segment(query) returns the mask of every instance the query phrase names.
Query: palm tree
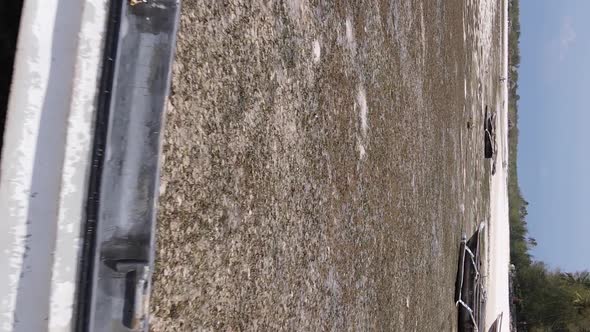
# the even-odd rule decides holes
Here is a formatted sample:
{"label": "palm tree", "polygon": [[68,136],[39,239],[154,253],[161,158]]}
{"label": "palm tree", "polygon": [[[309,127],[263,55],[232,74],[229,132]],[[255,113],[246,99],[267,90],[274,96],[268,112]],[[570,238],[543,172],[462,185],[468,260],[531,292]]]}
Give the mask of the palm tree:
{"label": "palm tree", "polygon": [[561,278],[569,284],[575,284],[590,288],[590,272],[586,271],[583,271],[579,272],[570,273],[570,272],[565,273],[561,273]]}
{"label": "palm tree", "polygon": [[578,314],[582,314],[588,309],[590,309],[590,292],[587,292],[583,294],[579,294],[581,293],[577,291],[574,293],[574,297],[572,303]]}

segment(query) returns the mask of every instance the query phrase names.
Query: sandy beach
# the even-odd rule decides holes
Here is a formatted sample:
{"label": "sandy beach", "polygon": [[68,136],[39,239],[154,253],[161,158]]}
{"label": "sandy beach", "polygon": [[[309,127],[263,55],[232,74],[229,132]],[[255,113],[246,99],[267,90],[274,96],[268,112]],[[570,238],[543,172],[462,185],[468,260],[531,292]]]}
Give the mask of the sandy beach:
{"label": "sandy beach", "polygon": [[[509,288],[509,276],[510,254],[509,241],[510,237],[509,224],[509,212],[507,186],[508,168],[507,170],[508,158],[508,94],[507,79],[500,84],[502,93],[497,101],[496,138],[498,144],[496,173],[491,177],[490,194],[490,218],[488,228],[487,252],[488,256],[487,264],[485,273],[487,294],[486,315],[486,331],[498,316],[502,315],[502,322],[501,331],[510,331]],[[504,20],[503,35],[503,61],[502,68],[504,78],[508,76],[508,42],[507,1],[503,1]]]}

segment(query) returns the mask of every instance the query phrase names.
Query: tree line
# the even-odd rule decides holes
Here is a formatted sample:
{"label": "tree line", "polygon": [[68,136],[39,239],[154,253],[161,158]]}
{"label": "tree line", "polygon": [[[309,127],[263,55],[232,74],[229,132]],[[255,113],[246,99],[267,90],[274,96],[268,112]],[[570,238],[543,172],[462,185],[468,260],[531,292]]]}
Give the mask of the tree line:
{"label": "tree line", "polygon": [[527,223],[527,214],[528,202],[524,199],[518,183],[518,169],[517,165],[518,147],[518,102],[520,98],[518,94],[518,69],[520,65],[520,51],[519,47],[520,33],[520,13],[519,0],[510,0],[509,5],[509,127],[509,180],[508,184],[509,196],[510,244],[511,263],[515,266],[512,277],[513,291],[511,297],[514,315],[513,320],[518,331],[553,331],[590,332],[590,274],[586,271],[569,273],[550,268],[544,263],[533,258],[529,251],[537,244],[535,239],[528,236]]}

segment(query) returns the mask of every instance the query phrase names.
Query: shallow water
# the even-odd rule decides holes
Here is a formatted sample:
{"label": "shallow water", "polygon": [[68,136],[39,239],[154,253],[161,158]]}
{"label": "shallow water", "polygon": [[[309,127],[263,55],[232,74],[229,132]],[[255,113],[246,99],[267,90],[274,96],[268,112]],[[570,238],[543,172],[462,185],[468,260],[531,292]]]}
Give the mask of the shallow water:
{"label": "shallow water", "polygon": [[496,100],[500,61],[500,3],[471,1],[348,1],[335,6],[325,1],[212,1],[184,2],[165,137],[158,233],[158,249],[152,301],[152,330],[161,331],[210,329],[215,330],[342,330],[443,331],[455,328],[456,309],[453,300],[458,246],[462,231],[469,233],[489,214],[489,164],[483,160],[483,105]]}

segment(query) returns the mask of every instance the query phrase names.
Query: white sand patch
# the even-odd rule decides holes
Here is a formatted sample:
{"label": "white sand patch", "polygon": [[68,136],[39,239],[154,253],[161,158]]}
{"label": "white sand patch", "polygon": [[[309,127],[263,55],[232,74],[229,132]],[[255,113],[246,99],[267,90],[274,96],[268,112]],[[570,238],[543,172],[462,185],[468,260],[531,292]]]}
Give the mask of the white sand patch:
{"label": "white sand patch", "polygon": [[318,40],[316,38],[313,43],[312,49],[313,51],[313,61],[316,63],[320,61],[321,55],[321,46]]}
{"label": "white sand patch", "polygon": [[351,18],[350,17],[346,19],[345,24],[346,42],[348,47],[354,55],[356,51],[356,43],[354,35],[353,26]]}
{"label": "white sand patch", "polygon": [[463,25],[462,23],[463,29],[463,38],[465,44],[466,42],[466,33],[465,20],[463,15],[462,21]]}
{"label": "white sand patch", "polygon": [[359,157],[361,160],[365,158],[366,154],[366,149],[364,145],[360,142],[358,142],[358,145]]}
{"label": "white sand patch", "polygon": [[359,85],[357,95],[357,103],[359,107],[359,111],[360,125],[363,138],[366,139],[368,128],[368,110],[366,98],[366,93],[365,88],[361,85]]}
{"label": "white sand patch", "polygon": [[346,34],[347,42],[350,43],[354,42],[354,39],[352,27],[352,23],[350,19],[351,18],[347,18],[345,23],[346,29]]}

